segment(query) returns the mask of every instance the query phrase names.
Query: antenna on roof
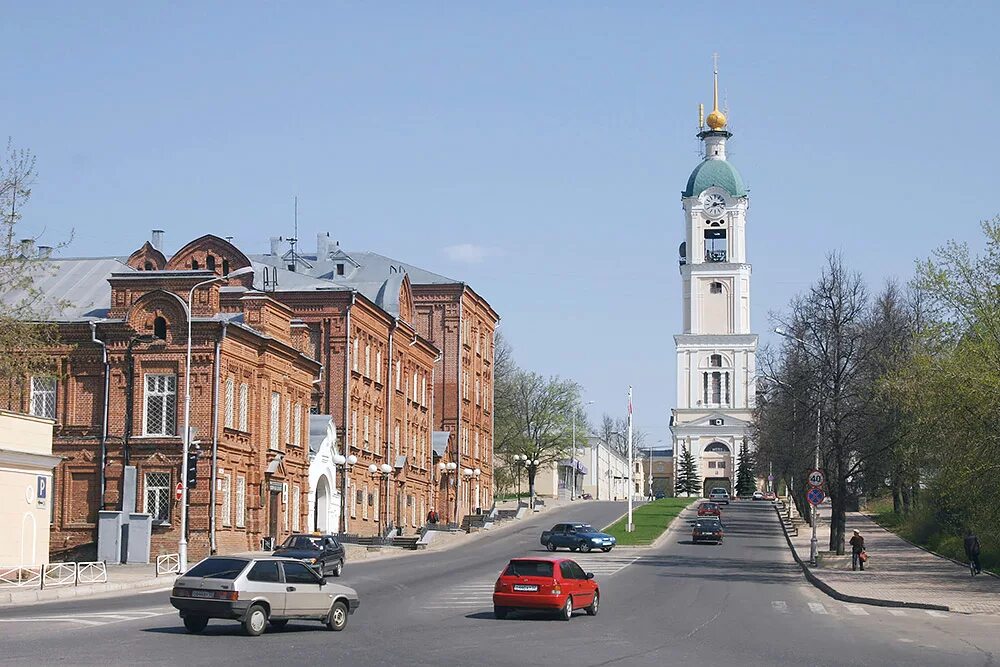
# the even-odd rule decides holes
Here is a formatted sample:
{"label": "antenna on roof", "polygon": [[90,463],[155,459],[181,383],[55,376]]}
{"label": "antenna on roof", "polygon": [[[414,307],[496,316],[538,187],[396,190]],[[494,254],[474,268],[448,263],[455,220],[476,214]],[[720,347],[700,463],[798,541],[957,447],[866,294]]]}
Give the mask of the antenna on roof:
{"label": "antenna on roof", "polygon": [[295,271],[297,267],[297,261],[296,246],[298,233],[297,216],[297,196],[294,196],[293,213],[293,236],[288,239],[290,246],[290,261],[287,268],[291,271]]}

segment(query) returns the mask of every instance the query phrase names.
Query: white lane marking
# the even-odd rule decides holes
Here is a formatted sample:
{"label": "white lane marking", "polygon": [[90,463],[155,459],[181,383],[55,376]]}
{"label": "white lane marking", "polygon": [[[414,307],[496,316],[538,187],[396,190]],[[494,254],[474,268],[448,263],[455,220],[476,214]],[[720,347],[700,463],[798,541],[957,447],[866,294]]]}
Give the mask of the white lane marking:
{"label": "white lane marking", "polygon": [[31,618],[5,619],[0,619],[0,622],[5,622],[9,623],[16,622],[68,622],[83,625],[96,626],[108,624],[105,622],[93,621],[77,618],[65,617],[40,617],[36,618]]}
{"label": "white lane marking", "polygon": [[88,626],[98,626],[122,622],[140,620],[172,613],[172,609],[156,611],[138,611],[119,614],[104,612],[87,614],[80,616],[58,616],[54,615],[22,618],[0,619],[0,623],[8,622],[65,622]]}
{"label": "white lane marking", "polygon": [[950,616],[946,612],[935,610],[925,610],[927,614],[933,617],[940,618],[947,618]]}
{"label": "white lane marking", "polygon": [[907,613],[903,610],[899,609],[888,609],[889,613],[895,616],[905,616],[906,614]]}
{"label": "white lane marking", "polygon": [[771,603],[774,610],[781,613],[788,613],[788,609],[786,601],[772,601]]}
{"label": "white lane marking", "polygon": [[825,615],[828,613],[824,606],[820,603],[810,602],[808,605],[811,611],[816,614],[820,614]]}
{"label": "white lane marking", "polygon": [[915,641],[916,640],[905,638],[898,638],[898,641],[906,643],[914,643]]}
{"label": "white lane marking", "polygon": [[845,604],[844,606],[851,614],[861,616],[865,615],[869,615],[869,612],[859,606],[855,605]]}

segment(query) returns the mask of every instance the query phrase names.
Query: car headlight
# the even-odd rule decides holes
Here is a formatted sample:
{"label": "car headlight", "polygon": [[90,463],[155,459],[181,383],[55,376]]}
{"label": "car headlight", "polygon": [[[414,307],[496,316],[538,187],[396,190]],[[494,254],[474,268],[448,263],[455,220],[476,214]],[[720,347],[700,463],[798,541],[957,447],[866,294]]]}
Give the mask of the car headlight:
{"label": "car headlight", "polygon": [[594,538],[592,538],[592,542],[600,543],[602,540],[602,538],[596,537]]}
{"label": "car headlight", "polygon": [[316,558],[308,558],[310,559],[306,559],[306,562],[310,564],[314,564],[318,561],[317,560]]}

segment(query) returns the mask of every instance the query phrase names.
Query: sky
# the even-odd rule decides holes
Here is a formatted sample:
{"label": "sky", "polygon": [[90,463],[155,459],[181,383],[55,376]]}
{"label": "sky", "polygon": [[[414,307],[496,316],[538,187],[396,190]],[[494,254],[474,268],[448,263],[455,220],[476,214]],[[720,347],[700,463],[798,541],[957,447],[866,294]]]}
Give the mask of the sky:
{"label": "sky", "polygon": [[1000,145],[990,114],[1000,106],[1000,51],[995,38],[1000,5],[986,2],[704,3],[582,2],[11,3],[5,8],[0,49],[3,76],[0,131],[37,155],[39,177],[20,232],[48,245],[71,239],[62,256],[127,255],[148,239],[151,228],[163,229],[168,253],[206,232],[231,237],[247,253],[267,252],[268,236],[292,235],[293,198],[297,196],[300,248],[311,249],[317,232],[329,232],[345,249],[372,250],[466,282],[493,304],[521,367],[580,381],[593,423],[604,413],[625,414],[627,386],[633,386],[635,426],[648,433],[648,443],[669,442],[668,418],[675,399],[674,342],[682,320],[677,248],[685,233],[679,193],[698,161],[697,104],[711,105],[712,53],[719,53],[720,91],[730,114],[728,156],[752,191],[747,241],[752,277],[752,322],[763,346],[774,339],[770,317],[815,279],[826,254],[835,250],[877,290],[886,279],[909,280],[915,262],[951,238],[979,245],[979,221],[999,213],[996,160]]}

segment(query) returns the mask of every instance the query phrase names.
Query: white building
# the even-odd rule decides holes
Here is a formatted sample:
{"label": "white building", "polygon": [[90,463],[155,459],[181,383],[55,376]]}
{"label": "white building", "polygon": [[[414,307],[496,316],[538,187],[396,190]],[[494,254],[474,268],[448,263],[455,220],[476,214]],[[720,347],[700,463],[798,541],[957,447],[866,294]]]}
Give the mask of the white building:
{"label": "white building", "polygon": [[341,507],[340,473],[332,458],[338,453],[336,447],[336,428],[330,415],[310,415],[309,457],[308,528],[310,532],[314,531],[335,533],[339,531]]}
{"label": "white building", "polygon": [[682,280],[683,332],[675,336],[677,363],[677,405],[670,418],[676,462],[687,449],[695,456],[703,487],[734,486],[740,448],[747,441],[755,397],[756,351],[758,338],[750,329],[750,290],[751,266],[747,259],[745,233],[749,200],[741,175],[726,158],[726,142],[732,135],[726,128],[726,117],[718,108],[718,79],[716,71],[713,109],[698,135],[704,146],[703,161],[692,171],[682,195],[685,224],[685,240],[680,247],[680,272]]}
{"label": "white building", "polygon": [[586,471],[580,484],[580,490],[584,493],[590,493],[594,499],[603,500],[626,499],[628,474],[628,462],[626,457],[598,436],[589,436],[581,448],[580,459],[585,463]]}

